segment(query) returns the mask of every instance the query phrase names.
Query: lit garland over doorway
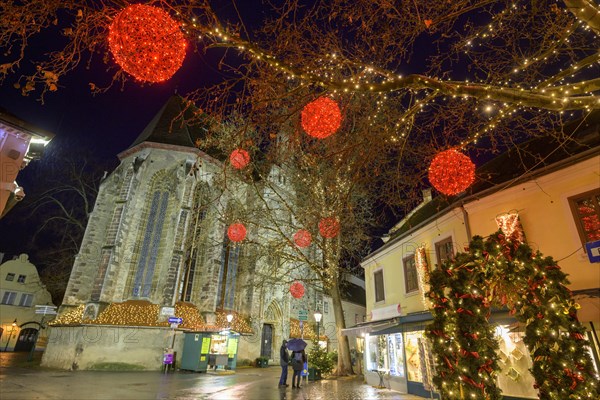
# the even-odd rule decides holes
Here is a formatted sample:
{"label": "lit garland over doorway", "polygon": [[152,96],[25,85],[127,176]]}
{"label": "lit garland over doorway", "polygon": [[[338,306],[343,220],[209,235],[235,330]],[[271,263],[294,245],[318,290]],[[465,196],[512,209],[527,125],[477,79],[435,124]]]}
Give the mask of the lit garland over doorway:
{"label": "lit garland over doorway", "polygon": [[540,399],[596,399],[600,394],[591,359],[586,349],[585,329],[577,318],[578,305],[573,300],[565,274],[551,257],[544,257],[540,252],[534,253],[530,246],[498,231],[486,239],[476,236],[471,242],[467,253],[460,253],[433,271],[430,278],[431,290],[428,295],[432,301],[434,321],[426,331],[438,364],[438,374],[433,380],[444,399],[501,399],[501,392],[496,383],[496,377],[500,370],[496,351],[499,345],[494,337],[494,328],[489,323],[491,305],[508,307],[517,320],[526,325],[524,341],[534,362],[531,370]]}

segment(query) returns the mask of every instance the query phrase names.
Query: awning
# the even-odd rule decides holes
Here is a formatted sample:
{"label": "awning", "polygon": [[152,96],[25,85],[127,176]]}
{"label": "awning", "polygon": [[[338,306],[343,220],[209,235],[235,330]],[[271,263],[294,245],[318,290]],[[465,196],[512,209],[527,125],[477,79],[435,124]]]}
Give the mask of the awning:
{"label": "awning", "polygon": [[397,333],[402,331],[406,329],[406,324],[428,321],[432,320],[432,316],[430,312],[419,312],[404,316],[399,318],[397,323],[391,326],[384,327],[381,329],[375,330],[370,333],[372,335],[381,335]]}
{"label": "awning", "polygon": [[370,333],[376,330],[380,330],[394,326],[398,324],[398,318],[393,318],[385,320],[373,321],[359,325],[354,327],[343,329],[341,331],[343,335],[350,336],[358,336],[363,334]]}

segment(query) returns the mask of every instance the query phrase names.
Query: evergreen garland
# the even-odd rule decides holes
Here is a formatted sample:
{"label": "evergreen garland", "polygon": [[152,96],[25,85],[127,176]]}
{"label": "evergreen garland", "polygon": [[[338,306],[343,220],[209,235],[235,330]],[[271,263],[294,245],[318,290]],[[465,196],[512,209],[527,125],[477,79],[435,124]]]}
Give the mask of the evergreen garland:
{"label": "evergreen garland", "polygon": [[431,289],[428,295],[433,305],[433,322],[425,331],[437,361],[438,375],[433,379],[443,399],[498,399],[502,397],[495,379],[500,370],[497,360],[498,343],[494,336],[494,328],[488,323],[491,306],[508,306],[515,318],[526,325],[524,341],[533,359],[532,373],[540,399],[580,399],[597,398],[600,394],[591,359],[585,347],[589,344],[585,338],[585,329],[577,319],[578,304],[573,301],[566,276],[551,257],[544,257],[538,252],[534,254],[530,246],[498,231],[485,240],[478,236],[473,238],[467,253],[458,253],[453,260],[445,262],[430,274]]}

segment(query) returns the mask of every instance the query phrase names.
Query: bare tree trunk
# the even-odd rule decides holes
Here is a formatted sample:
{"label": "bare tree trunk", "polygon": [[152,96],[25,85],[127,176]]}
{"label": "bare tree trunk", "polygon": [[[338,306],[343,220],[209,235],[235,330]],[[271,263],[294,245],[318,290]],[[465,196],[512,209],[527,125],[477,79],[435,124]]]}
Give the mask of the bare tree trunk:
{"label": "bare tree trunk", "polygon": [[344,313],[343,311],[342,300],[339,288],[339,281],[336,276],[334,285],[330,289],[330,295],[332,299],[336,325],[336,333],[338,344],[338,363],[334,374],[340,376],[353,374],[350,353],[348,337],[342,334],[342,331],[345,327]]}

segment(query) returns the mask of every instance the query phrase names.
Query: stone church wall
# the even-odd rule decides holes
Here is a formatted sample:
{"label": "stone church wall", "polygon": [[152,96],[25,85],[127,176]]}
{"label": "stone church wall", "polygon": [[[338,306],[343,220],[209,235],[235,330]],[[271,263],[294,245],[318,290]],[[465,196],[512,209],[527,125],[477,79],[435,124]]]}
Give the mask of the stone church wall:
{"label": "stone church wall", "polygon": [[[164,348],[171,345],[172,339],[172,331],[168,328],[153,328],[113,326],[91,325],[69,327],[71,326],[49,328],[48,346],[42,358],[42,366],[67,370],[160,370],[162,366],[162,360]],[[179,331],[176,335],[175,351],[180,355],[182,354],[183,336]]]}

